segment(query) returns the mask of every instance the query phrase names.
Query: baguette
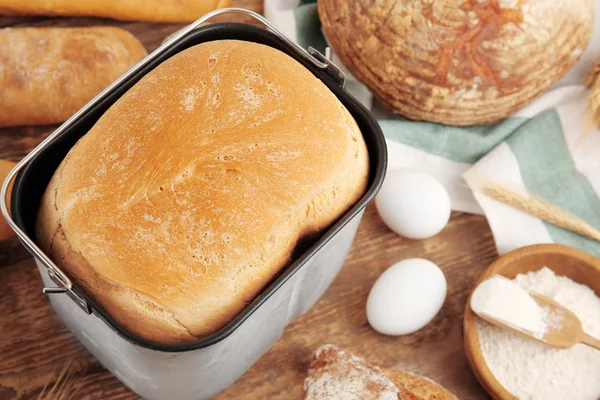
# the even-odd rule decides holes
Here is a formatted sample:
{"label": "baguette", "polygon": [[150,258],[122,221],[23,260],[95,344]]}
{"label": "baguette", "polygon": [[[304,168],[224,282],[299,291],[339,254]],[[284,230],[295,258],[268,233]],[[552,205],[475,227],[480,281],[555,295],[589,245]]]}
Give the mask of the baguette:
{"label": "baguette", "polygon": [[154,22],[190,22],[209,12],[218,8],[228,7],[232,0],[25,0],[0,0],[0,15],[4,15],[87,16],[111,18],[121,20],[128,20]]}
{"label": "baguette", "polygon": [[45,125],[63,122],[133,65],[147,54],[141,43],[125,30],[111,27],[89,27],[87,28],[10,28],[0,29],[0,98],[0,127],[27,125]]}

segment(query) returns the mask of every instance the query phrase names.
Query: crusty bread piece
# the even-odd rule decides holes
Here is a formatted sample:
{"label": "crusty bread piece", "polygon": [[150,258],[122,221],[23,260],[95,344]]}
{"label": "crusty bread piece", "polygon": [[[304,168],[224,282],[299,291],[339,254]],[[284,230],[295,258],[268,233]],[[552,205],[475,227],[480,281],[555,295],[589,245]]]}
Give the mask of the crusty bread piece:
{"label": "crusty bread piece", "polygon": [[208,12],[218,8],[231,6],[231,0],[25,0],[0,0],[0,15],[50,15],[73,16],[88,16],[103,17],[125,20],[157,22],[191,22]]}
{"label": "crusty bread piece", "polygon": [[386,376],[380,368],[369,364],[362,359],[333,345],[328,344],[318,348],[308,370],[306,379],[304,383],[305,400],[357,399],[366,400],[404,400],[398,388],[391,379]]}
{"label": "crusty bread piece", "polygon": [[328,344],[320,347],[316,352],[308,371],[304,386],[306,400],[354,399],[369,400],[457,400],[457,398],[435,382],[417,375],[400,371],[384,369],[371,365],[362,359],[333,345]]}
{"label": "crusty bread piece", "polygon": [[0,127],[27,125],[43,125],[63,122],[101,91],[147,54],[140,42],[125,30],[111,27],[88,27],[84,28],[5,28],[0,30]]}
{"label": "crusty bread piece", "polygon": [[405,400],[458,400],[457,397],[435,382],[427,378],[414,374],[402,371],[387,369],[383,369],[384,374],[398,387],[404,399]]}
{"label": "crusty bread piece", "polygon": [[37,239],[43,249],[123,326],[137,336],[159,343],[185,342],[214,333],[236,316],[290,259],[294,247],[302,236],[321,231],[333,222],[365,192],[368,178],[368,151],[356,122],[333,94],[306,69],[286,54],[264,45],[237,41],[216,41],[195,46],[170,58],[151,72],[118,100],[71,150],[54,175],[42,199],[37,222]]}

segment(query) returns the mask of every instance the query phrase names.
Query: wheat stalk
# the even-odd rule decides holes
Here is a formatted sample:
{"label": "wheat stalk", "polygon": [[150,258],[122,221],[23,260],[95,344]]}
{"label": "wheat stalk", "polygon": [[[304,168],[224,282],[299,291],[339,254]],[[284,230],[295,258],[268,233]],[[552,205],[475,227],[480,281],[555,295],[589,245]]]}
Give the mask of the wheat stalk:
{"label": "wheat stalk", "polygon": [[543,199],[532,197],[527,197],[513,192],[499,185],[490,183],[486,183],[481,187],[484,194],[494,199],[533,216],[555,225],[579,234],[586,237],[600,242],[600,232],[587,222],[576,216]]}
{"label": "wheat stalk", "polygon": [[69,358],[59,373],[58,377],[50,389],[49,387],[51,380],[49,380],[42,390],[37,399],[38,400],[70,400],[74,398],[81,385],[74,375],[74,371],[72,359]]}
{"label": "wheat stalk", "polygon": [[587,83],[587,87],[591,89],[588,100],[588,113],[594,123],[596,127],[600,127],[600,60],[592,68],[588,75]]}

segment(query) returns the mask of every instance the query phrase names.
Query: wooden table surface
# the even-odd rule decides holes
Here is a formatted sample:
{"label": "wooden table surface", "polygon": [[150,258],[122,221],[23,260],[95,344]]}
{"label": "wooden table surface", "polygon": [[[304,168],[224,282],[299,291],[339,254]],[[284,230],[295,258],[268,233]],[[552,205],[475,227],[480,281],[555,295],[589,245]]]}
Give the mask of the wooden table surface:
{"label": "wooden table surface", "polygon": [[[288,326],[281,340],[242,377],[216,398],[223,399],[301,399],[304,376],[313,352],[319,346],[326,343],[336,344],[381,366],[419,373],[437,381],[465,400],[487,398],[469,369],[462,342],[462,318],[467,296],[478,276],[497,256],[489,226],[484,217],[455,213],[442,233],[428,240],[417,241],[400,238],[386,228],[371,204],[367,209],[348,259],[341,273],[319,302],[305,315]],[[49,388],[56,383],[63,370],[73,374],[65,398],[84,399],[134,399],[139,398],[124,386],[83,349],[54,316],[46,297],[41,291],[42,285],[33,261],[28,259],[0,268],[0,399],[36,398],[47,384]],[[427,327],[414,334],[401,337],[387,337],[374,332],[366,322],[365,304],[369,289],[377,277],[394,262],[411,257],[423,257],[435,262],[444,270],[448,283],[448,295],[441,312]],[[120,26],[135,34],[150,51],[156,48],[164,37],[182,27],[174,24],[123,23],[110,20],[83,18],[14,18],[0,17],[0,26],[74,26],[106,24]],[[54,127],[0,129],[0,158],[18,160],[42,140]],[[236,4],[260,11],[262,0],[240,0]],[[0,258],[9,260],[13,253],[23,255],[23,251],[14,246]],[[56,394],[47,398],[58,398]]]}

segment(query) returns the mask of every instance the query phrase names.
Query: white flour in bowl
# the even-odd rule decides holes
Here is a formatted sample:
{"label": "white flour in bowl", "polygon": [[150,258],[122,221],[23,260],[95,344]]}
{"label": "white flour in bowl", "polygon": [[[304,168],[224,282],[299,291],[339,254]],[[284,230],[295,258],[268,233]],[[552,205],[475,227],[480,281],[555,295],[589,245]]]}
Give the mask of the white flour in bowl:
{"label": "white flour in bowl", "polygon": [[[559,350],[531,340],[525,339],[513,333],[478,319],[477,325],[482,352],[488,366],[501,385],[521,400],[600,400],[600,351],[583,344],[576,345],[569,349]],[[581,320],[585,332],[592,336],[600,338],[600,298],[588,287],[577,283],[565,277],[556,276],[552,270],[545,267],[541,270],[517,276],[515,280],[521,287],[547,296],[562,304],[576,314]]]}

